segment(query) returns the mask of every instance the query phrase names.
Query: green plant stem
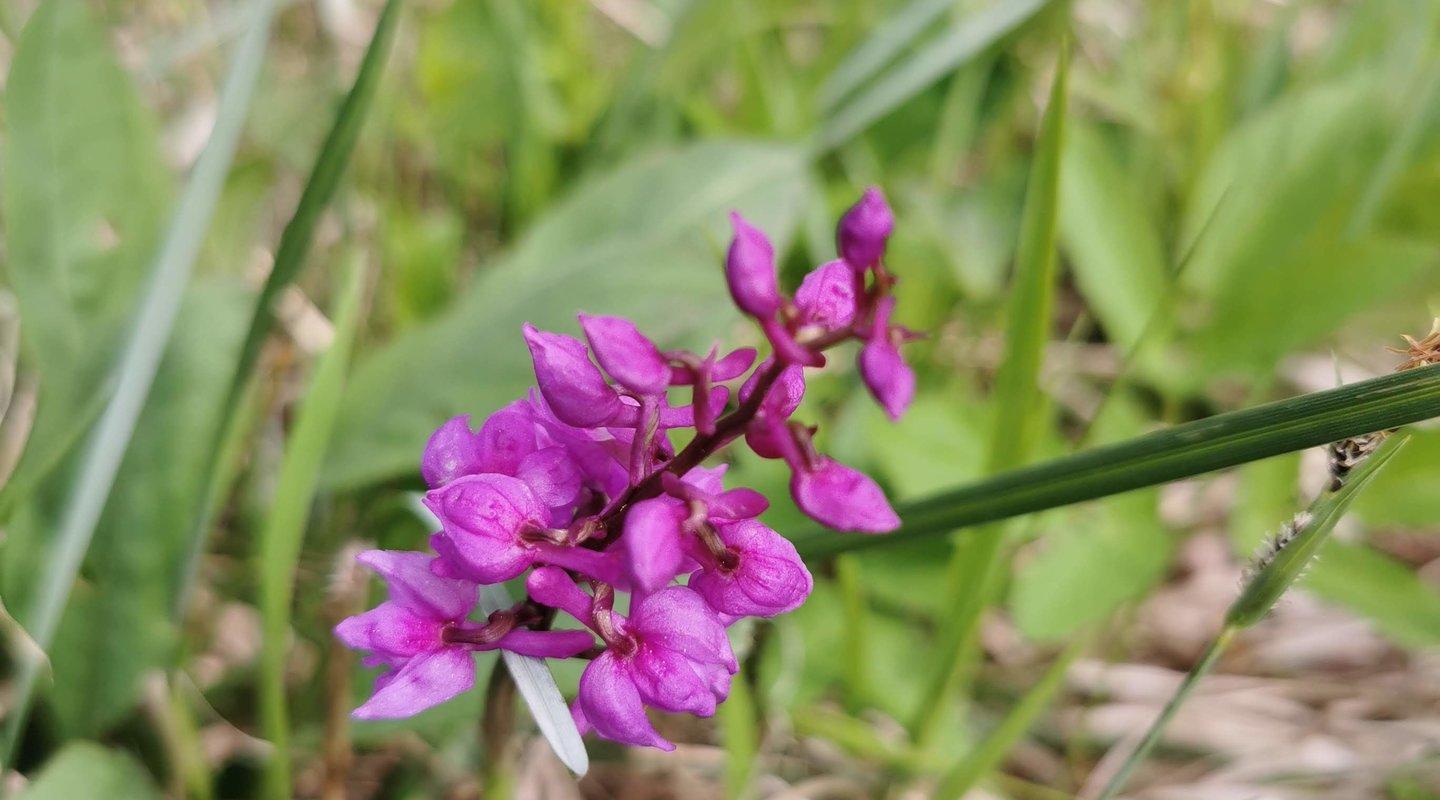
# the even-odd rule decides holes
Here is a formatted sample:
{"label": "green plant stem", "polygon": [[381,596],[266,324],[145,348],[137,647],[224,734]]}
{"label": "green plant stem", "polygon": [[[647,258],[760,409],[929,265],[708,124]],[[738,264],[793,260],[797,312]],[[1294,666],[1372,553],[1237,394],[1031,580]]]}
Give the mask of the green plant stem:
{"label": "green plant stem", "polygon": [[[1026,191],[1007,326],[1005,356],[995,378],[995,408],[985,471],[995,473],[1021,466],[1030,456],[1041,431],[1045,399],[1039,387],[1039,375],[1050,330],[1057,269],[1056,246],[1060,169],[1066,115],[1069,53],[1068,40],[1062,38],[1054,80],[1040,128]],[[997,524],[980,529],[972,546],[955,548],[948,571],[947,596],[957,612],[941,626],[938,664],[927,683],[910,728],[912,739],[924,748],[960,674],[971,659],[982,613],[996,593],[1004,570],[1003,550],[1008,526]]]}
{"label": "green plant stem", "polygon": [[319,481],[319,473],[334,429],[354,337],[360,320],[366,270],[363,256],[351,255],[336,315],[334,340],[319,362],[284,455],[277,483],[278,488],[258,544],[258,568],[262,638],[259,678],[261,727],[275,749],[266,765],[266,796],[282,800],[292,792],[288,721],[284,676],[289,644],[295,576],[307,522]]}
{"label": "green plant stem", "polygon": [[846,707],[853,711],[863,707],[869,696],[866,663],[868,653],[866,631],[867,606],[859,564],[854,558],[842,557],[836,560],[835,566],[837,586],[840,592],[845,621],[843,636],[843,658],[842,673],[844,677]]}
{"label": "green plant stem", "polygon": [[1323,494],[1311,503],[1305,514],[1290,523],[1298,526],[1283,547],[1256,567],[1239,595],[1229,608],[1221,631],[1186,677],[1142,739],[1111,778],[1097,800],[1108,800],[1121,790],[1131,774],[1146,757],[1179,707],[1239,631],[1253,625],[1265,616],[1304,571],[1356,496],[1406,444],[1409,436],[1399,435],[1393,437],[1367,458],[1338,491]]}
{"label": "green plant stem", "polygon": [[1171,719],[1192,692],[1200,679],[1209,671],[1233,639],[1239,629],[1232,625],[1226,625],[1209,645],[1200,659],[1187,674],[1178,688],[1152,723],[1144,737],[1109,781],[1096,800],[1109,800],[1120,790],[1133,772],[1153,748]]}
{"label": "green plant stem", "polygon": [[[274,0],[256,0],[250,26],[236,50],[220,99],[213,131],[187,182],[152,268],[148,286],[135,313],[134,322],[115,366],[115,390],[90,436],[60,520],[55,546],[39,582],[26,627],[42,651],[50,647],[156,374],[168,342],[188,280],[222,190],[236,150],[267,49]],[[12,704],[0,744],[0,773],[4,772],[24,728],[41,663],[39,659],[28,659],[17,665]]]}
{"label": "green plant stem", "polygon": [[1047,669],[1040,679],[1020,700],[993,731],[943,778],[933,796],[940,800],[961,798],[982,778],[994,769],[1048,707],[1063,684],[1063,679],[1076,658],[1087,649],[1093,637],[1086,635],[1078,637],[1068,645]]}

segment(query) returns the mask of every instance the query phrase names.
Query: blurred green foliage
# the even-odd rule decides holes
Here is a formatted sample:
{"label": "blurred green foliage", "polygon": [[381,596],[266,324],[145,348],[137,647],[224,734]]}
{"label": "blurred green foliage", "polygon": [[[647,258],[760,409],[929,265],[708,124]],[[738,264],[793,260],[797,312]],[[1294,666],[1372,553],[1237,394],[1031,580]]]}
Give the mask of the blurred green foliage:
{"label": "blurred green foliage", "polygon": [[[1049,401],[1030,460],[1069,451],[1105,393],[1115,392],[1092,432],[1096,443],[1323,385],[1312,362],[1333,349],[1351,368],[1384,369],[1382,346],[1424,329],[1440,303],[1440,4],[1419,0],[1296,3],[941,0],[670,0],[613,4],[555,0],[434,0],[409,4],[349,174],[324,219],[291,306],[336,307],[342,251],[366,251],[378,275],[325,462],[297,563],[291,722],[297,764],[316,760],[327,735],[326,670],[312,668],[336,613],[322,597],[342,547],[356,540],[422,548],[426,532],[403,507],[426,435],[449,415],[489,413],[532,383],[520,323],[573,331],[576,310],[627,315],[667,346],[754,339],[728,307],[719,270],[730,208],[738,208],[778,240],[789,280],[833,253],[830,222],[867,183],[884,186],[900,218],[888,265],[900,277],[898,320],[931,336],[912,347],[922,389],[910,416],[893,425],[867,404],[845,356],[814,382],[801,415],[819,422],[821,446],[878,474],[893,497],[911,499],[979,477],[995,445],[989,420],[1027,184],[1060,36],[1073,40],[1067,128],[1058,169],[1059,269],[1039,385]],[[257,601],[250,560],[270,509],[297,393],[317,359],[291,314],[270,343],[253,397],[260,420],[243,446],[239,486],[228,492],[190,620],[172,618],[189,533],[247,312],[341,93],[349,86],[378,3],[295,4],[282,12],[265,77],[186,306],[50,656],[54,681],[17,765],[35,778],[28,797],[73,796],[70,781],[115,788],[108,796],[154,796],[134,758],[73,739],[123,742],[157,776],[177,760],[140,706],[145,675],[207,659],[196,715],[256,731],[254,663],[217,649],[219,618]],[[3,10],[9,64],[2,107],[4,277],[22,318],[21,387],[36,387],[34,424],[10,413],[0,433],[26,442],[0,499],[5,516],[0,595],[21,620],[82,440],[104,397],[115,343],[134,307],[188,158],[181,141],[212,100],[242,7],[228,3],[48,0]],[[945,541],[870,552],[856,560],[864,663],[844,666],[844,602],[823,576],[809,605],[778,623],[761,653],[756,688],[723,722],[738,749],[764,746],[734,731],[752,718],[788,713],[830,730],[814,704],[837,697],[903,721],[915,712],[947,605]],[[1002,578],[1002,609],[1029,640],[1047,647],[1113,625],[1164,578],[1179,537],[1152,488],[1012,525],[1018,556]],[[1404,647],[1440,645],[1440,593],[1374,534],[1440,531],[1435,485],[1440,437],[1423,430],[1356,504],[1361,531],[1330,543],[1306,587],[1367,617]],[[432,745],[436,763],[405,759],[386,792],[438,794],[447,776],[474,772],[476,695],[405,722],[355,727],[357,747],[381,749],[412,733]],[[1229,534],[1242,552],[1297,508],[1299,465],[1286,457],[1243,467]],[[931,753],[885,753],[852,736],[852,749],[880,763],[939,774],[1003,718],[1004,706],[975,697],[945,705]],[[738,455],[733,475],[778,499],[768,521],[784,532],[801,525],[776,464]],[[256,759],[241,754],[215,772],[224,797],[247,793],[259,782]],[[574,690],[574,665],[556,671],[563,690]],[[732,762],[732,785],[754,774]],[[1026,687],[997,676],[1011,698]]]}

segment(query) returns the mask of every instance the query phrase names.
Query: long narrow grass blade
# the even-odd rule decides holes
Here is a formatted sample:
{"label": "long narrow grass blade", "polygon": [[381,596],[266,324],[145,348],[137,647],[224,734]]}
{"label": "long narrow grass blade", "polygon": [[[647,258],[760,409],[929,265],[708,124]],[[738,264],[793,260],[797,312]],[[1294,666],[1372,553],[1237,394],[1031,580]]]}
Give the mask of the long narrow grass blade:
{"label": "long narrow grass blade", "polygon": [[914,539],[941,535],[956,529],[1044,510],[1169,482],[1377,431],[1391,429],[1440,416],[1440,365],[1405,371],[1345,386],[1186,423],[1121,442],[1011,471],[901,507],[902,529],[887,536],[842,535],[819,531],[797,537],[797,547],[806,559],[824,558],[863,548],[888,546]]}
{"label": "long narrow grass blade", "polygon": [[[38,595],[24,624],[42,649],[49,648],[145,402],[168,341],[191,272],[231,165],[265,56],[274,8],[274,0],[257,0],[252,6],[251,26],[237,48],[219,100],[215,124],[205,148],[194,167],[156,257],[149,281],[115,368],[115,391],[98,421],[83,454],[72,489],[61,516],[54,549],[37,586]],[[41,662],[32,658],[18,665],[11,706],[0,746],[0,773],[5,768],[24,726]]]}
{"label": "long narrow grass blade", "polygon": [[822,111],[831,111],[842,99],[871,78],[908,48],[947,11],[957,7],[955,0],[914,0],[910,4],[892,14],[843,60],[834,69],[818,89],[818,99]]}
{"label": "long narrow grass blade", "polygon": [[368,113],[396,27],[400,5],[399,0],[389,0],[383,8],[356,78],[336,113],[294,213],[282,233],[272,269],[257,298],[247,333],[231,379],[211,450],[216,455],[206,474],[206,485],[191,533],[190,550],[182,567],[180,589],[176,597],[176,615],[183,613],[212,522],[210,499],[220,492],[222,478],[226,472],[219,460],[263,344],[274,325],[273,304],[282,291],[295,280],[304,265],[319,219],[335,194]]}
{"label": "long narrow grass blade", "polygon": [[1028,21],[1046,4],[1046,0],[998,0],[983,10],[965,16],[909,57],[878,77],[867,88],[837,110],[823,123],[818,142],[820,149],[827,150],[842,144],[940,79]]}
{"label": "long narrow grass blade", "polygon": [[272,504],[259,539],[257,565],[262,635],[259,682],[261,728],[274,749],[265,769],[265,795],[281,800],[292,795],[288,718],[284,681],[289,641],[294,582],[308,518],[319,482],[319,475],[333,431],[361,313],[366,260],[357,254],[351,256],[335,319],[333,341],[317,365],[285,451]]}
{"label": "long narrow grass blade", "polygon": [[[501,650],[501,658],[512,676],[540,731],[561,761],[577,776],[586,775],[589,766],[588,755],[579,732],[549,669],[544,660]],[[487,614],[510,608],[514,602],[502,585],[481,586],[480,609]],[[420,494],[410,496],[411,509],[428,526],[438,530],[441,521],[421,502]]]}
{"label": "long narrow grass blade", "polygon": [[995,769],[1020,739],[1050,705],[1062,685],[1068,669],[1089,643],[1091,637],[1081,636],[1071,643],[1047,669],[1040,679],[1007,714],[1000,724],[963,760],[944,776],[933,796],[939,800],[962,798],[976,782]]}
{"label": "long narrow grass blade", "polygon": [[1121,790],[1132,773],[1151,751],[1176,712],[1240,630],[1253,625],[1265,616],[1284,593],[1303,572],[1360,491],[1365,487],[1408,441],[1408,436],[1397,436],[1388,441],[1351,474],[1345,484],[1336,492],[1319,497],[1301,517],[1293,537],[1254,572],[1227,613],[1223,628],[1195,666],[1190,671],[1137,745],[1108,781],[1097,800],[1109,800]]}
{"label": "long narrow grass blade", "polygon": [[[1038,378],[1049,332],[1055,287],[1056,249],[1060,170],[1067,104],[1068,42],[1062,42],[1057,68],[1040,131],[1028,182],[1008,311],[1005,357],[997,372],[993,404],[995,409],[985,471],[994,473],[1016,468],[1030,457],[1046,416]],[[942,627],[935,669],[917,707],[910,731],[917,742],[926,742],[957,674],[969,660],[980,615],[990,602],[1001,571],[1005,526],[996,523],[978,530],[975,545],[955,549],[947,575],[947,596],[957,610]]]}

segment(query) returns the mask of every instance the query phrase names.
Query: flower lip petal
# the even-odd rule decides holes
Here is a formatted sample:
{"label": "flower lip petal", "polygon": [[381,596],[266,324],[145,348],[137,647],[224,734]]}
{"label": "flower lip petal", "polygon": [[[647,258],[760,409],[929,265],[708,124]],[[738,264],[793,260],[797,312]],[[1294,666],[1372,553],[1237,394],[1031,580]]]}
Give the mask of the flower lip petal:
{"label": "flower lip petal", "polygon": [[387,583],[391,600],[415,613],[438,620],[455,620],[464,618],[473,610],[478,599],[478,587],[472,582],[436,576],[430,567],[434,557],[422,552],[370,550],[357,555],[355,560],[371,569]]}
{"label": "flower lip petal", "polygon": [[628,744],[654,747],[667,751],[674,750],[674,744],[660,736],[650,723],[627,662],[607,651],[590,662],[581,677],[575,708],[576,720],[606,739]]}
{"label": "flower lip petal", "polygon": [[469,652],[458,648],[442,648],[430,652],[417,655],[381,684],[377,680],[377,689],[370,699],[351,713],[354,718],[363,720],[394,719],[408,717],[446,701],[474,687],[475,671],[473,660]]}

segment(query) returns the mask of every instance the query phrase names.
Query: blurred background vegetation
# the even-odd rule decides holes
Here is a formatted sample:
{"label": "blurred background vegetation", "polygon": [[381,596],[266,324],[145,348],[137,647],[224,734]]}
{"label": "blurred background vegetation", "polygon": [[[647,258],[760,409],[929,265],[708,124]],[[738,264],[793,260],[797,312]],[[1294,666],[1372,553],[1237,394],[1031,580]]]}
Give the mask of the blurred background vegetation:
{"label": "blurred background vegetation", "polygon": [[[376,592],[349,562],[358,544],[421,549],[427,532],[407,506],[425,436],[451,414],[488,414],[532,383],[521,322],[573,331],[576,310],[629,315],[663,344],[754,340],[727,304],[720,270],[729,210],[737,207],[781,242],[789,281],[833,254],[832,221],[869,183],[884,187],[900,220],[887,263],[899,277],[899,321],[930,336],[911,350],[921,393],[903,423],[886,422],[843,357],[814,382],[801,417],[819,422],[824,448],[875,473],[895,498],[912,499],[980,477],[992,446],[990,394],[1000,358],[1022,206],[1063,38],[1072,52],[1058,187],[1060,263],[1029,460],[1389,370],[1399,333],[1425,334],[1440,301],[1440,4],[1426,0],[1343,2],[944,0],[417,0],[402,2],[353,157],[275,309],[278,320],[222,438],[218,432],[250,311],[375,29],[382,3],[362,0],[281,1],[234,161],[224,176],[172,337],[54,638],[5,786],[33,798],[254,795],[270,752],[257,711],[263,570],[288,586],[278,632],[297,796],[475,797],[494,762],[477,741],[482,691],[403,723],[344,724],[370,678],[327,632]],[[927,694],[952,593],[947,539],[864,552],[824,569],[810,604],[762,632],[736,632],[755,662],[716,724],[664,720],[683,750],[668,757],[592,744],[593,771],[577,789],[521,716],[487,793],[534,797],[930,797],[937,777],[982,752],[974,797],[1058,798],[1084,791],[1110,747],[1144,726],[1218,625],[1245,554],[1324,481],[1323,455],[1307,453],[1042,515],[1010,526],[1003,581],[956,692]],[[7,0],[0,8],[4,294],[0,296],[4,540],[0,576],[8,664],[28,657],[27,622],[124,340],[184,186],[221,112],[227,67],[261,0]],[[1134,785],[1151,798],[1440,797],[1440,746],[1440,433],[1423,430],[1372,488],[1294,597],[1221,663],[1217,691],[1197,698]],[[739,456],[732,475],[777,500],[768,522],[786,534],[810,528],[786,501],[784,467]],[[356,314],[340,314],[348,273],[366,297]],[[1028,699],[1034,713],[1019,726],[1000,724]],[[562,691],[573,691],[578,665],[557,666]],[[314,496],[281,475],[316,477]]]}

